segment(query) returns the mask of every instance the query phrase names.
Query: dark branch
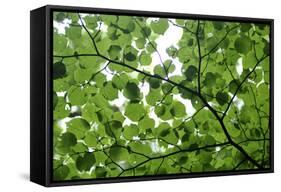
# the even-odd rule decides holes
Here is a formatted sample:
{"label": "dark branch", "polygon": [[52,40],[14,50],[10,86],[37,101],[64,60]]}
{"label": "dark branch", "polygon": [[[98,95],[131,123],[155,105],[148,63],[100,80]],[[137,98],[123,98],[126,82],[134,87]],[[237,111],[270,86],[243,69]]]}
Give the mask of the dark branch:
{"label": "dark branch", "polygon": [[200,25],[200,20],[198,20],[198,24],[196,34],[196,38],[198,50],[198,60],[199,58],[198,65],[198,72],[197,76],[199,77],[197,77],[198,83],[197,81],[198,87],[198,93],[201,94],[201,87],[200,83],[201,71],[201,64],[202,60],[201,53],[200,41],[199,37]]}
{"label": "dark branch", "polygon": [[235,97],[240,89],[244,83],[248,78],[255,70],[258,65],[266,58],[269,56],[267,55],[263,57],[256,63],[256,64],[252,70],[247,74],[237,88],[232,97],[226,108],[226,109],[221,118],[223,120],[226,115],[226,114],[228,111]]}

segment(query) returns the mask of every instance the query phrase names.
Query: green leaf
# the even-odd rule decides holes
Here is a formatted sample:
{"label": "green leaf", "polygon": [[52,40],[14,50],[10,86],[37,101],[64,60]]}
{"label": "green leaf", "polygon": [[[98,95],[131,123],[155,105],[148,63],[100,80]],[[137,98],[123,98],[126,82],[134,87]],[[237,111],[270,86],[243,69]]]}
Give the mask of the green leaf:
{"label": "green leaf", "polygon": [[136,60],[136,55],[135,55],[131,52],[127,52],[129,53],[125,54],[124,58],[128,61],[132,61]]}
{"label": "green leaf", "polygon": [[128,16],[119,16],[118,19],[118,25],[125,30],[124,32],[128,32],[126,31],[131,32],[134,31],[135,27],[135,23],[133,22],[132,17]]}
{"label": "green leaf", "polygon": [[130,140],[134,138],[132,137],[138,136],[139,132],[139,129],[136,125],[132,124],[129,126],[125,126],[124,129],[123,133],[125,137],[125,138]]}
{"label": "green leaf", "polygon": [[207,146],[208,145],[212,145],[216,144],[216,140],[211,136],[210,135],[206,135],[204,139]]}
{"label": "green leaf", "polygon": [[205,151],[201,151],[200,154],[199,158],[200,156],[200,162],[203,164],[210,164],[210,163],[212,160],[212,153],[207,152]]}
{"label": "green leaf", "polygon": [[[132,151],[144,154],[147,154],[149,156],[152,152],[151,145],[150,147],[149,143],[142,143],[138,141],[133,142],[129,143],[130,150],[132,150]],[[140,158],[136,158],[137,160]]]}
{"label": "green leaf", "polygon": [[65,18],[66,20],[66,14],[63,12],[54,12],[54,19],[58,22],[62,22]]}
{"label": "green leaf", "polygon": [[155,112],[158,117],[160,117],[164,115],[166,111],[166,107],[163,105],[159,105],[161,106],[157,105],[155,108]]}
{"label": "green leaf", "polygon": [[120,90],[124,89],[128,82],[128,76],[124,73],[123,73],[119,75],[114,75],[112,79],[112,83],[114,86],[115,87]]}
{"label": "green leaf", "polygon": [[74,74],[74,78],[76,82],[81,83],[82,83],[89,80],[92,74],[92,71],[88,69],[82,69],[78,68],[80,69],[75,70]]}
{"label": "green leaf", "polygon": [[162,97],[159,89],[150,89],[150,90],[147,96],[146,97],[146,101],[149,105],[154,106],[161,98]]}
{"label": "green leaf", "polygon": [[72,105],[82,105],[87,102],[86,93],[83,91],[84,90],[78,87],[74,87],[70,89],[68,93],[68,97],[69,101]]}
{"label": "green leaf", "polygon": [[66,67],[64,63],[60,62],[58,62],[54,64],[53,67],[53,79],[57,79],[66,77],[67,75]]}
{"label": "green leaf", "polygon": [[149,83],[151,88],[156,89],[160,87],[161,81],[160,79],[154,78],[149,78]]}
{"label": "green leaf", "polygon": [[66,27],[66,32],[65,32],[67,37],[72,40],[75,40],[80,38],[81,36],[81,30],[82,30],[80,26],[75,26],[67,28]]}
{"label": "green leaf", "polygon": [[84,22],[85,21],[87,28],[94,30],[97,28],[98,24],[97,18],[96,16],[88,15],[84,17],[83,18]]}
{"label": "green leaf", "polygon": [[178,101],[174,101],[172,105],[172,107],[170,111],[172,115],[179,118],[180,117],[182,117],[186,115],[186,112],[185,107],[182,103]]}
{"label": "green leaf", "polygon": [[126,161],[128,159],[129,153],[127,149],[125,148],[123,148],[118,146],[114,146],[110,148],[109,153],[109,154],[113,161],[117,162],[125,160]]}
{"label": "green leaf", "polygon": [[137,121],[142,117],[145,115],[146,111],[144,109],[142,104],[132,103],[131,103],[126,106],[125,114],[129,119],[133,121]]}
{"label": "green leaf", "polygon": [[218,92],[216,95],[216,101],[221,105],[223,105],[227,103],[229,98],[229,95],[225,92]]}
{"label": "green leaf", "polygon": [[169,56],[174,58],[174,56],[175,56],[177,52],[177,48],[173,46],[169,47],[166,49],[166,52]]}
{"label": "green leaf", "polygon": [[116,23],[118,19],[117,18],[115,15],[105,15],[101,14],[100,16],[102,21],[106,23],[105,24],[109,25],[112,24]]}
{"label": "green leaf", "polygon": [[60,119],[64,118],[68,116],[70,111],[69,108],[69,107],[66,103],[63,97],[58,97],[58,101],[54,112],[54,119]]}
{"label": "green leaf", "polygon": [[142,49],[144,48],[146,43],[146,39],[144,38],[139,38],[135,41],[137,48]]}
{"label": "green leaf", "polygon": [[140,64],[146,66],[151,64],[152,60],[152,59],[151,55],[144,53],[142,53],[139,58]]}
{"label": "green leaf", "polygon": [[224,22],[219,21],[216,21],[212,22],[215,29],[218,30],[222,30],[224,27]]}
{"label": "green leaf", "polygon": [[83,171],[89,171],[93,165],[94,165],[96,161],[95,157],[93,153],[86,153],[82,156],[79,156],[76,161],[76,166],[78,170],[82,172]]}
{"label": "green leaf", "polygon": [[[118,176],[122,177],[175,174],[195,172],[199,173],[235,170],[251,170],[257,167],[250,162],[245,161],[240,149],[227,142],[226,130],[234,142],[238,144],[265,169],[270,168],[270,140],[258,141],[259,139],[270,138],[270,80],[271,74],[269,57],[260,62],[247,80],[243,81],[261,58],[271,52],[270,25],[235,21],[200,20],[184,19],[153,18],[139,16],[95,14],[81,13],[82,18],[99,51],[98,57],[91,38],[81,24],[77,13],[54,11],[53,16],[55,23],[52,36],[52,71],[51,110],[52,116],[53,176],[54,181],[114,178]],[[165,46],[162,42],[173,29],[180,31],[180,37],[171,44]],[[155,47],[159,51],[162,62],[154,63],[155,57]],[[199,52],[199,45],[201,49],[201,70],[198,74]],[[229,106],[222,123],[221,118],[228,104]],[[200,94],[198,94],[198,80],[200,80]],[[62,32],[60,28],[65,23],[67,24]],[[232,95],[237,92],[236,97],[231,101]],[[240,60],[243,70],[240,74]],[[174,28],[169,32],[169,27]]]}
{"label": "green leaf", "polygon": [[216,85],[216,80],[217,76],[213,73],[211,72],[207,72],[205,78],[204,82],[203,80],[204,85],[206,85],[206,87],[211,88]]}
{"label": "green leaf", "polygon": [[135,83],[131,82],[128,82],[125,87],[124,92],[125,93],[123,93],[125,97],[131,100],[139,100],[140,98],[140,91],[138,87]]}
{"label": "green leaf", "polygon": [[53,44],[54,48],[54,52],[56,53],[60,53],[63,54],[68,53],[69,49],[68,50],[67,42],[68,42],[65,36],[61,34],[54,33]]}
{"label": "green leaf", "polygon": [[121,49],[122,50],[120,46],[116,45],[111,45],[109,48],[109,52],[108,50],[110,58],[114,59],[118,59],[121,53]]}
{"label": "green leaf", "polygon": [[94,121],[96,121],[98,119],[96,113],[99,109],[99,108],[92,103],[86,103],[86,104],[82,109],[82,118],[83,118],[89,122]]}
{"label": "green leaf", "polygon": [[94,80],[96,83],[97,87],[103,87],[103,85],[106,80],[106,78],[104,74],[100,73],[98,73],[98,74],[94,76]]}
{"label": "green leaf", "polygon": [[165,94],[169,93],[172,89],[172,85],[169,83],[165,83],[161,85],[161,88],[164,94]]}
{"label": "green leaf", "polygon": [[197,68],[195,66],[191,65],[190,65],[184,73],[184,74],[186,78],[186,80],[191,81],[197,76]]}
{"label": "green leaf", "polygon": [[87,132],[90,128],[90,127],[89,123],[85,120],[81,118],[77,118],[73,119],[67,123],[67,128],[68,126],[67,130],[72,133],[79,139],[83,137],[84,135],[85,137],[86,130]]}
{"label": "green leaf", "polygon": [[151,23],[151,27],[153,31],[154,32],[158,34],[159,34],[163,35],[169,27],[168,20],[163,18],[161,18],[157,21],[152,21]]}
{"label": "green leaf", "polygon": [[88,132],[84,140],[88,147],[97,147],[97,140],[96,133],[94,132]]}
{"label": "green leaf", "polygon": [[152,119],[146,116],[144,118],[140,120],[138,124],[139,128],[144,130],[147,129],[153,129],[155,125],[155,121]]}
{"label": "green leaf", "polygon": [[68,147],[73,146],[77,144],[77,139],[75,135],[71,133],[68,132],[64,133],[61,137],[61,139],[62,145]]}
{"label": "green leaf", "polygon": [[106,99],[110,100],[110,101],[115,99],[118,98],[118,90],[114,88],[112,82],[107,82],[105,83],[103,88],[101,88],[101,92]]}
{"label": "green leaf", "polygon": [[54,173],[53,177],[55,181],[60,181],[65,179],[68,175],[70,171],[69,167],[67,165],[63,165],[59,167],[54,170]]}
{"label": "green leaf", "polygon": [[247,54],[252,48],[252,44],[251,40],[247,37],[246,36],[242,36],[238,38],[237,38],[234,43],[234,46],[237,51],[238,52],[242,54]]}

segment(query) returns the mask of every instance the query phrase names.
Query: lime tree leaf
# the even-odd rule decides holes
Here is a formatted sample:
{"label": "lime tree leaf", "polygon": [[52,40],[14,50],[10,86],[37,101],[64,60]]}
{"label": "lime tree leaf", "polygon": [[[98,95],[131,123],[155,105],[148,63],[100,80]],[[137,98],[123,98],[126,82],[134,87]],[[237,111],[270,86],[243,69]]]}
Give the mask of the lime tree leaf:
{"label": "lime tree leaf", "polygon": [[157,105],[155,108],[155,112],[158,117],[160,117],[165,114],[166,110],[166,109],[165,105],[159,105],[161,106]]}
{"label": "lime tree leaf", "polygon": [[157,21],[152,21],[151,23],[151,27],[153,31],[154,32],[158,34],[164,35],[163,34],[165,33],[169,26],[168,21],[167,19],[162,18]]}
{"label": "lime tree leaf", "polygon": [[125,97],[131,100],[136,100],[140,99],[140,91],[138,87],[135,83],[131,82],[128,82],[125,87],[124,92],[125,93],[123,93]]}
{"label": "lime tree leaf", "polygon": [[182,102],[174,101],[172,105],[172,108],[170,110],[171,114],[176,117],[182,117],[186,115],[186,112],[184,104],[180,103]]}
{"label": "lime tree leaf", "polygon": [[216,95],[216,101],[221,105],[223,105],[227,103],[229,98],[229,95],[225,92],[218,92]]}
{"label": "lime tree leaf", "polygon": [[69,39],[74,40],[79,39],[81,37],[81,33],[82,29],[80,26],[75,26],[67,28],[66,29],[66,35]]}
{"label": "lime tree leaf", "polygon": [[54,64],[53,67],[53,79],[57,79],[66,77],[67,74],[65,73],[67,73],[65,64],[61,62],[58,62]]}
{"label": "lime tree leaf", "polygon": [[96,113],[96,112],[101,109],[99,108],[95,105],[92,103],[86,103],[84,107],[82,109],[82,117],[89,122],[94,121],[96,121],[98,119]]}
{"label": "lime tree leaf", "polygon": [[89,15],[86,16],[82,19],[85,21],[87,28],[94,30],[97,28],[98,24],[98,22],[97,17]]}
{"label": "lime tree leaf", "polygon": [[112,79],[112,82],[113,86],[120,90],[125,89],[123,88],[127,85],[128,81],[128,76],[125,74],[123,73],[119,75],[114,75]]}
{"label": "lime tree leaf", "polygon": [[195,66],[191,65],[190,65],[184,73],[184,74],[186,78],[186,80],[191,81],[197,76],[197,68]]}
{"label": "lime tree leaf", "polygon": [[146,99],[146,101],[149,105],[154,106],[161,98],[162,97],[159,89],[150,89],[150,90],[145,99]]}
{"label": "lime tree leaf", "polygon": [[93,165],[94,165],[96,161],[95,157],[93,153],[86,153],[82,156],[79,156],[76,161],[76,166],[78,170],[82,172],[83,171],[89,171]]}
{"label": "lime tree leaf", "polygon": [[67,146],[68,147],[73,146],[77,144],[77,139],[75,135],[71,133],[68,132],[64,133],[61,137],[61,141],[63,145],[63,146]]}
{"label": "lime tree leaf", "polygon": [[118,18],[118,25],[124,30],[122,31],[126,33],[134,31],[135,27],[135,23],[133,22],[132,17],[128,16],[121,16],[119,17]]}
{"label": "lime tree leaf", "polygon": [[54,20],[58,22],[62,22],[63,20],[67,18],[67,17],[66,13],[62,12],[54,12]]}
{"label": "lime tree leaf", "polygon": [[53,44],[54,48],[54,52],[56,53],[65,54],[69,53],[70,51],[67,45],[68,42],[66,36],[65,36],[61,34],[54,33]]}
{"label": "lime tree leaf", "polygon": [[101,88],[101,93],[103,94],[104,98],[105,98],[109,100],[113,100],[117,98],[118,98],[118,90],[114,88],[112,82],[107,82],[105,83],[103,88]]}
{"label": "lime tree leaf", "polygon": [[107,52],[109,52],[109,56],[113,59],[118,59],[120,57],[121,51],[122,50],[120,46],[116,45],[112,45],[109,47],[109,51]]}
{"label": "lime tree leaf", "polygon": [[75,70],[74,74],[74,78],[76,82],[81,83],[89,80],[92,75],[92,71],[88,69],[79,69]]}
{"label": "lime tree leaf", "polygon": [[224,27],[224,23],[222,22],[215,21],[211,23],[213,24],[213,25],[216,30],[222,30]]}
{"label": "lime tree leaf", "polygon": [[216,85],[216,80],[217,76],[213,73],[211,72],[207,72],[205,78],[204,82],[203,80],[204,85],[206,85],[206,87],[211,88]]}
{"label": "lime tree leaf", "polygon": [[85,103],[86,103],[87,99],[86,97],[86,93],[81,88],[77,87],[72,87],[69,91],[68,98],[69,100],[72,105],[81,105]]}
{"label": "lime tree leaf", "polygon": [[159,88],[161,84],[161,80],[156,78],[149,78],[149,84],[151,88],[155,89]]}
{"label": "lime tree leaf", "polygon": [[97,138],[95,133],[93,132],[88,132],[84,140],[88,147],[97,147]]}
{"label": "lime tree leaf", "polygon": [[128,150],[125,148],[117,146],[114,146],[110,148],[109,153],[110,157],[114,160],[112,161],[118,162],[124,160],[126,160],[128,158],[129,154]]}
{"label": "lime tree leaf", "polygon": [[54,119],[60,119],[64,118],[68,116],[70,112],[69,106],[66,103],[63,97],[58,97],[58,102],[57,102],[55,110],[53,116],[54,114]]}
{"label": "lime tree leaf", "polygon": [[103,83],[104,84],[106,80],[106,76],[104,74],[100,73],[99,73],[95,75],[94,78],[94,82],[96,83],[97,87],[103,87]]}
{"label": "lime tree leaf", "polygon": [[152,57],[148,54],[144,53],[142,53],[139,58],[139,60],[141,65],[146,65],[144,66],[150,65],[152,61]]}
{"label": "lime tree leaf", "polygon": [[132,149],[132,151],[141,153],[146,154],[149,156],[152,152],[151,145],[150,147],[149,143],[142,143],[138,141],[134,141],[136,142],[131,142],[129,145],[131,151]]}
{"label": "lime tree leaf", "polygon": [[[265,23],[257,23],[233,21],[160,18],[139,16],[80,13],[80,18],[78,13],[54,11],[53,15],[54,23],[53,29],[52,72],[51,84],[53,88],[50,92],[52,111],[53,162],[52,177],[55,181],[141,176],[154,175],[198,173],[266,169],[271,168],[270,153],[270,90],[271,86],[270,54],[271,50],[270,25]],[[169,43],[164,41],[174,36],[174,41]]]}
{"label": "lime tree leaf", "polygon": [[136,55],[134,53],[130,52],[126,53],[128,54],[125,54],[124,58],[128,61],[132,61],[136,60]]}
{"label": "lime tree leaf", "polygon": [[137,48],[142,49],[144,48],[146,43],[146,39],[144,38],[139,38],[135,41]]}
{"label": "lime tree leaf", "polygon": [[140,120],[138,124],[139,128],[144,130],[146,129],[150,129],[154,128],[155,124],[155,121],[153,119],[146,116],[144,118]]}
{"label": "lime tree leaf", "polygon": [[54,170],[54,180],[58,181],[63,180],[67,177],[70,171],[69,167],[67,165],[63,165],[59,167]]}
{"label": "lime tree leaf", "polygon": [[132,124],[129,126],[125,126],[124,129],[123,133],[125,137],[125,138],[130,140],[134,138],[132,137],[138,136],[139,132],[139,127],[138,129],[137,125]]}
{"label": "lime tree leaf", "polygon": [[228,88],[229,86],[229,90],[233,95],[235,93],[238,88],[238,87],[240,83],[239,81],[235,79],[236,80],[233,80],[230,82]]}
{"label": "lime tree leaf", "polygon": [[246,54],[250,51],[252,47],[252,43],[250,39],[248,37],[244,36],[237,38],[234,43],[234,46],[237,51],[238,52],[242,54]]}
{"label": "lime tree leaf", "polygon": [[86,130],[87,132],[90,128],[90,127],[89,123],[85,120],[81,118],[75,118],[77,119],[73,119],[67,123],[68,128],[67,129],[68,131],[72,133],[79,139],[83,137],[84,135],[85,137]]}
{"label": "lime tree leaf", "polygon": [[137,121],[142,117],[145,115],[146,111],[144,109],[142,104],[132,103],[131,103],[126,106],[125,115],[130,119],[133,121]]}

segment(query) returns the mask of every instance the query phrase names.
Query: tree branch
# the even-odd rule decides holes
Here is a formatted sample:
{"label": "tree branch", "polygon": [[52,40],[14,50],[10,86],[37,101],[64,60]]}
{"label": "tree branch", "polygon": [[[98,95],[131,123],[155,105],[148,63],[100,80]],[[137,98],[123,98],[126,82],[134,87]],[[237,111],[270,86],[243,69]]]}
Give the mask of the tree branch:
{"label": "tree branch", "polygon": [[199,77],[197,77],[198,83],[197,81],[198,87],[198,93],[201,94],[201,87],[200,83],[201,71],[201,61],[202,63],[201,50],[199,36],[200,24],[200,20],[198,20],[198,24],[196,34],[196,38],[198,50],[198,58],[199,56],[198,60],[199,58],[198,65],[198,72],[197,76]]}
{"label": "tree branch", "polygon": [[90,32],[84,24],[84,23],[79,13],[78,12],[78,16],[82,26],[89,36],[90,37],[95,49],[97,54],[99,55],[99,51],[95,41],[95,39],[91,34]]}
{"label": "tree branch", "polygon": [[256,64],[252,70],[248,73],[239,85],[233,95],[231,99],[226,108],[226,109],[221,118],[223,120],[226,115],[227,111],[228,111],[235,97],[245,81],[247,80],[250,75],[254,72],[256,68],[264,59],[268,57],[268,55],[267,55],[263,57],[256,63]]}

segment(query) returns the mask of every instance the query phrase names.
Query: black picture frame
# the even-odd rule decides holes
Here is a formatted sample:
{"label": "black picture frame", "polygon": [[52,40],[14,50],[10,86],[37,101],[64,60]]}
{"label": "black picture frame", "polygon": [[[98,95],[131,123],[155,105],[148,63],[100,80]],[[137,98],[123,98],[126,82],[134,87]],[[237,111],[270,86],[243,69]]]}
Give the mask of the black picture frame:
{"label": "black picture frame", "polygon": [[[155,12],[128,10],[108,9],[98,8],[46,5],[46,6],[30,11],[30,43],[31,47],[30,52],[30,125],[30,180],[38,184],[49,187],[101,183],[125,182],[166,179],[192,178],[199,177],[220,176],[246,174],[267,173],[273,173],[274,171],[274,107],[274,19],[268,19],[222,16],[189,14],[181,13]],[[99,13],[121,15],[172,18],[195,19],[207,20],[230,21],[265,23],[270,25],[270,126],[270,155],[271,167],[267,169],[261,170],[231,171],[220,171],[204,173],[178,174],[172,175],[143,176],[97,179],[89,179],[65,181],[56,182],[52,181],[52,109],[52,95],[50,90],[52,90],[52,38],[52,24],[53,20],[52,15],[53,11],[88,13]]]}

